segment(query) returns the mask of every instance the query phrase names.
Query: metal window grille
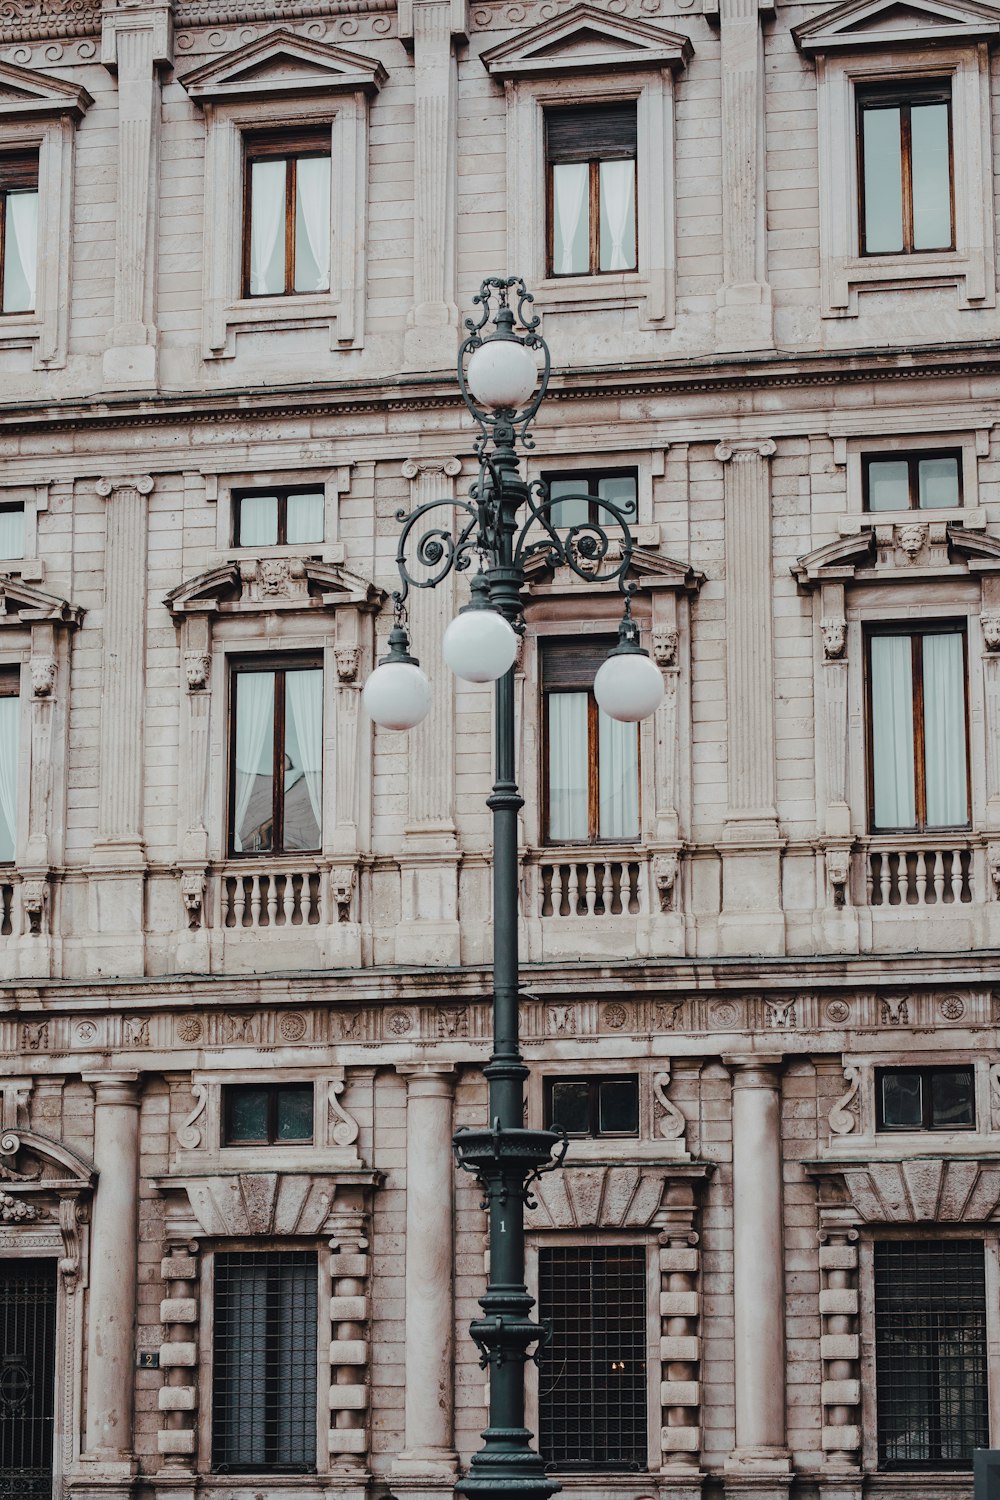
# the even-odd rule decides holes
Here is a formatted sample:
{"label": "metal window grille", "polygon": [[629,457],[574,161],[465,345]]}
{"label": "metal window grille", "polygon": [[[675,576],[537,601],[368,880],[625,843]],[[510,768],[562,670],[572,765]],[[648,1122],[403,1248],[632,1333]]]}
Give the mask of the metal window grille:
{"label": "metal window grille", "polygon": [[56,1317],[56,1272],[54,1260],[20,1260],[0,1264],[0,1500],[52,1500]]}
{"label": "metal window grille", "polygon": [[972,1469],[974,1448],[988,1446],[985,1282],[984,1249],[981,1241],[878,1242],[875,1247],[875,1320],[879,1466],[884,1469]]}
{"label": "metal window grille", "polygon": [[551,1329],[551,1338],[543,1353],[539,1379],[539,1445],[549,1468],[637,1470],[647,1468],[646,1255],[641,1247],[552,1247],[539,1250],[539,1313]]}
{"label": "metal window grille", "polygon": [[265,1253],[220,1253],[215,1256],[215,1288],[212,1429],[212,1470],[217,1473],[277,1472],[316,1473],[317,1395],[317,1256],[311,1252]]}

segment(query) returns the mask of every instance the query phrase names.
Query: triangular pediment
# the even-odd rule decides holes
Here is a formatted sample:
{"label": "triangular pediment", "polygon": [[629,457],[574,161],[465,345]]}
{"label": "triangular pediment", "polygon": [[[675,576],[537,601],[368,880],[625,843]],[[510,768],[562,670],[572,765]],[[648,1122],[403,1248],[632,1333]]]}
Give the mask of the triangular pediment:
{"label": "triangular pediment", "polygon": [[319,609],[348,605],[376,610],[384,600],[384,594],[375,585],[342,567],[309,559],[263,556],[231,561],[203,573],[183,584],[166,596],[164,603],[175,619],[183,616],[259,612],[266,610]]}
{"label": "triangular pediment", "polygon": [[0,627],[29,625],[42,621],[74,627],[80,624],[84,611],[60,597],[43,592],[9,574],[0,573]]}
{"label": "triangular pediment", "polygon": [[64,115],[79,119],[93,101],[87,90],[80,85],[40,72],[24,68],[8,62],[0,62],[0,119],[42,118]]}
{"label": "triangular pediment", "polygon": [[191,97],[199,101],[233,101],[360,91],[376,93],[388,75],[379,61],[341,48],[278,29],[195,70],[182,80]]}
{"label": "triangular pediment", "polygon": [[493,77],[499,79],[573,75],[585,73],[684,66],[693,49],[689,38],[653,25],[608,14],[585,3],[557,17],[522,32],[506,42],[483,53],[481,59]]}
{"label": "triangular pediment", "polygon": [[952,0],[850,0],[822,12],[793,29],[793,37],[802,51],[812,53],[934,42],[971,42],[1000,36],[1000,9],[968,0],[957,3]]}

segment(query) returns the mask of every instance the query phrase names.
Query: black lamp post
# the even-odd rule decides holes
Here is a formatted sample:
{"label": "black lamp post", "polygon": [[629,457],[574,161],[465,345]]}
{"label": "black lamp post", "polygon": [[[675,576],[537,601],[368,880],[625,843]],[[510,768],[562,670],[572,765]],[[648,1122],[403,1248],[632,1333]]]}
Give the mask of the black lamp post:
{"label": "black lamp post", "polygon": [[[548,1474],[524,1424],[524,1364],[545,1333],[531,1317],[533,1302],[525,1287],[524,1214],[533,1181],[561,1164],[567,1147],[564,1131],[524,1129],[524,1083],[528,1073],[518,1046],[518,812],[524,804],[516,785],[514,667],[527,562],[539,558],[593,583],[617,583],[625,599],[618,646],[598,672],[594,696],[610,716],[635,721],[653,712],[663,695],[662,676],[638,643],[627,576],[634,545],[624,508],[594,496],[563,496],[553,502],[540,480],[528,485],[520,475],[517,446],[534,447],[529,428],[547,389],[552,364],[523,279],[488,278],[475,299],[481,314],[465,321],[468,334],[459,351],[458,376],[462,397],[480,429],[475,448],[480,468],[469,499],[432,501],[397,517],[403,525],[396,556],[400,576],[388,653],[365,685],[365,705],[375,722],[397,729],[414,727],[430,710],[430,686],[409,650],[404,604],[410,587],[433,588],[452,572],[480,565],[471,579],[472,599],[447,629],[442,649],[449,664],[466,681],[496,681],[496,780],[488,803],[493,815],[493,1052],[484,1070],[489,1089],[488,1127],[458,1130],[454,1142],[458,1164],[481,1182],[489,1218],[490,1271],[480,1316],[470,1330],[490,1379],[489,1427],[457,1491],[473,1500],[496,1496],[543,1500],[561,1488]],[[553,522],[553,506],[585,498],[589,520],[562,529]],[[447,524],[427,519],[441,506],[451,512]],[[491,318],[496,332],[482,335]]]}

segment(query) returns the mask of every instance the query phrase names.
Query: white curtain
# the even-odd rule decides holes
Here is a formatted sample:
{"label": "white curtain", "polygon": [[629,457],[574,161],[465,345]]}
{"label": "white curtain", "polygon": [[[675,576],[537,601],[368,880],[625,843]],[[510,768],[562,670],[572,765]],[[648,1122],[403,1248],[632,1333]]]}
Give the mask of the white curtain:
{"label": "white curtain", "polygon": [[324,495],[319,492],[289,495],[287,499],[287,540],[289,544],[315,542],[321,542],[324,538]]}
{"label": "white curtain", "polygon": [[301,771],[305,781],[309,802],[315,820],[317,835],[322,827],[322,768],[323,706],[322,671],[317,669],[287,671],[285,676],[286,708],[292,723],[298,747],[299,765],[291,768],[293,772]]}
{"label": "white curtain", "polygon": [[635,160],[609,160],[599,164],[600,182],[601,226],[600,269],[608,271],[633,269],[636,263],[635,252],[635,211],[634,200]]}
{"label": "white curtain", "polygon": [[22,557],[24,545],[24,508],[18,507],[7,510],[0,509],[0,559],[8,560]]}
{"label": "white curtain", "polygon": [[294,281],[295,291],[313,291],[328,290],[330,283],[330,235],[331,227],[330,204],[331,162],[329,157],[301,158],[296,163],[297,230]]}
{"label": "white curtain", "polygon": [[589,205],[589,163],[559,163],[553,167],[553,194],[555,218],[553,256],[555,274],[580,274],[589,271],[589,237],[587,231],[587,221]]}
{"label": "white curtain", "polygon": [[923,636],[924,737],[927,816],[928,827],[952,827],[964,825],[968,817],[965,705],[965,674],[962,636],[958,632]]}
{"label": "white curtain", "polygon": [[278,501],[275,495],[242,496],[239,501],[239,546],[275,545],[278,537]]}
{"label": "white curtain", "polygon": [[4,277],[4,292],[3,311],[8,312],[25,311],[35,308],[37,263],[37,230],[38,192],[10,192],[7,198],[6,247]]}
{"label": "white curtain", "polygon": [[872,748],[874,795],[874,820],[876,828],[895,829],[912,828],[916,821],[913,757],[912,657],[910,636],[879,636],[871,638]]}
{"label": "white curtain", "polygon": [[251,259],[250,282],[251,293],[257,295],[280,294],[285,291],[283,241],[285,225],[286,185],[286,163],[283,159],[255,161],[251,163]]}
{"label": "white curtain", "polygon": [[235,796],[234,803],[234,849],[243,851],[243,824],[260,771],[262,753],[272,744],[274,703],[274,674],[270,672],[243,672],[235,677],[236,693]]}
{"label": "white curtain", "polygon": [[585,692],[571,693],[549,693],[548,698],[548,838],[556,843],[588,838],[588,698]]}
{"label": "white curtain", "polygon": [[639,831],[638,798],[638,728],[636,724],[616,721],[599,709],[598,717],[599,793],[599,836],[604,839],[627,840],[637,838]]}
{"label": "white curtain", "polygon": [[15,696],[0,697],[0,863],[13,861],[15,853],[15,835],[18,769],[19,697]]}

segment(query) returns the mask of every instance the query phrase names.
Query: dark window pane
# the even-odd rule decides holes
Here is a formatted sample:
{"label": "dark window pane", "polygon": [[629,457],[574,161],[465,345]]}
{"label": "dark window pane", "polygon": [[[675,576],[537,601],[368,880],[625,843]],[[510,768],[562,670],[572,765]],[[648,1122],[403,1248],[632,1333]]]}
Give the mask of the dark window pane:
{"label": "dark window pane", "polygon": [[638,1085],[635,1079],[602,1082],[599,1086],[599,1134],[638,1135]]}
{"label": "dark window pane", "polygon": [[268,1139],[269,1088],[263,1085],[258,1087],[243,1086],[226,1089],[227,1121],[226,1138],[229,1143],[266,1143]]}
{"label": "dark window pane", "polygon": [[865,253],[887,253],[903,251],[903,228],[902,168],[900,107],[866,108],[862,114],[863,130]]}
{"label": "dark window pane", "polygon": [[948,106],[945,102],[912,104],[910,112],[913,212],[913,248],[918,251],[951,247],[952,240]]}
{"label": "dark window pane", "polygon": [[53,1451],[55,1404],[57,1279],[55,1258],[45,1259],[9,1259],[0,1261],[0,1494],[13,1500],[51,1500],[53,1492]]}
{"label": "dark window pane", "polygon": [[235,673],[236,724],[234,752],[234,844],[236,852],[267,852],[273,847],[273,785],[275,674],[269,671]]}
{"label": "dark window pane", "polygon": [[553,526],[566,528],[586,523],[590,513],[590,503],[587,497],[588,491],[587,476],[582,474],[579,478],[569,477],[551,479],[549,487],[550,499],[560,502],[552,507],[549,518]]}
{"label": "dark window pane", "polygon": [[918,460],[918,501],[921,508],[954,507],[960,505],[959,471],[959,460],[957,455],[943,455],[924,459]]}
{"label": "dark window pane", "polygon": [[968,1128],[975,1126],[975,1108],[973,1074],[971,1069],[965,1068],[937,1069],[930,1075],[930,1124],[936,1128]]}
{"label": "dark window pane", "polygon": [[589,1104],[590,1090],[587,1082],[556,1082],[552,1083],[551,1102],[552,1123],[559,1125],[571,1135],[588,1135],[590,1131]]}
{"label": "dark window pane", "polygon": [[[634,518],[637,513],[637,480],[634,474],[608,476],[599,478],[597,488],[598,497],[608,500],[628,517]],[[597,518],[599,522],[603,518],[606,523],[612,523],[613,519],[610,513],[597,506]]]}
{"label": "dark window pane", "polygon": [[311,1085],[279,1086],[277,1092],[276,1115],[276,1132],[278,1141],[308,1141],[312,1139],[313,1127],[313,1089]]}
{"label": "dark window pane", "polygon": [[885,1128],[910,1129],[920,1129],[923,1123],[922,1100],[922,1079],[918,1072],[893,1071],[882,1075],[882,1122]]}
{"label": "dark window pane", "polygon": [[880,460],[868,462],[868,510],[873,511],[907,509],[909,505],[909,466],[906,459],[894,460]]}

